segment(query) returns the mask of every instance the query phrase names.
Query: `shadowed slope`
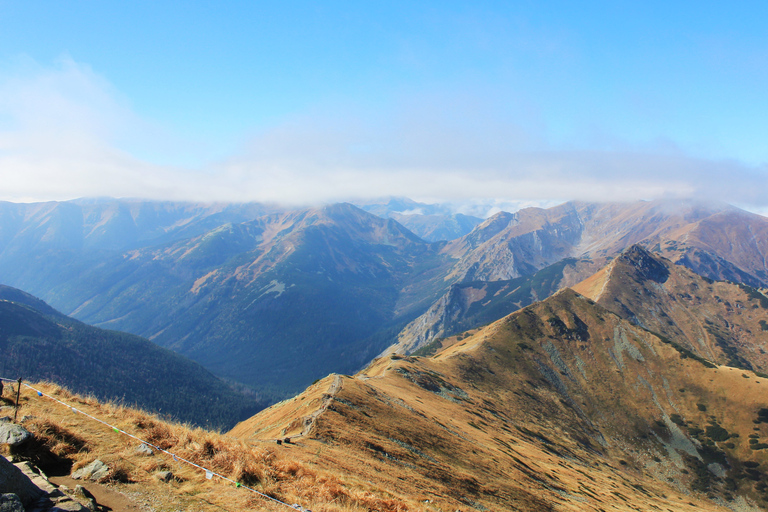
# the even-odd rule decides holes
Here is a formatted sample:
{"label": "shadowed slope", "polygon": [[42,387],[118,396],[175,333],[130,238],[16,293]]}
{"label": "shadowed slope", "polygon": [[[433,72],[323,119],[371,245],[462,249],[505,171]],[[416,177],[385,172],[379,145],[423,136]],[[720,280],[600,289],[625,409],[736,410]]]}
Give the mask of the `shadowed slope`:
{"label": "shadowed slope", "polygon": [[[0,299],[0,376],[14,379],[22,376],[25,380],[50,380],[82,394],[91,394],[102,399],[117,400],[184,421],[216,428],[226,428],[260,409],[257,396],[236,392],[198,364],[138,336],[95,328],[60,314],[48,315],[23,304]],[[45,312],[51,309],[47,304],[18,290],[3,286],[3,296],[19,296],[38,306]]]}
{"label": "shadowed slope", "polygon": [[330,372],[350,373],[358,370],[385,348],[389,340],[374,338],[380,331],[400,326],[433,301],[444,288],[439,271],[448,259],[437,254],[436,247],[423,241],[394,221],[381,219],[345,203],[322,208],[296,211],[264,217],[252,222],[224,226],[194,238],[156,247],[134,250],[86,273],[83,278],[86,283],[77,299],[76,316],[101,327],[130,330],[200,362],[216,374],[253,386],[274,398],[282,398]]}

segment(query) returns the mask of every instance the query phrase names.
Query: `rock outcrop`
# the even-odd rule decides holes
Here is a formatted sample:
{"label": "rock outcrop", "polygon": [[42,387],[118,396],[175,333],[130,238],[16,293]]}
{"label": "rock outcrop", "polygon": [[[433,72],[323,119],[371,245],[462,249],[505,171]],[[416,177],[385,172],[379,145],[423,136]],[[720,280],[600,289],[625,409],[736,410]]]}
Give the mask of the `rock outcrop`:
{"label": "rock outcrop", "polygon": [[11,493],[16,495],[24,506],[28,506],[46,493],[35,485],[29,477],[20,469],[3,456],[0,456],[0,494],[6,494]]}

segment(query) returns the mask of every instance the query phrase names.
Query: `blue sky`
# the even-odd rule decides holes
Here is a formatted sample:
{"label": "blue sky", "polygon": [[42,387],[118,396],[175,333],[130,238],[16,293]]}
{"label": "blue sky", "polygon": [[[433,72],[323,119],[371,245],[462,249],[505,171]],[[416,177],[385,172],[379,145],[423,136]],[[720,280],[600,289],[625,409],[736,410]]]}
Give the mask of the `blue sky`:
{"label": "blue sky", "polygon": [[603,200],[693,196],[727,200],[759,210],[768,208],[768,94],[768,4],[761,2],[562,2],[138,2],[49,2],[0,0],[0,174],[4,184],[0,198],[8,200],[62,199],[98,195],[204,200],[269,200],[302,203],[397,194],[429,200],[547,202],[571,199]]}

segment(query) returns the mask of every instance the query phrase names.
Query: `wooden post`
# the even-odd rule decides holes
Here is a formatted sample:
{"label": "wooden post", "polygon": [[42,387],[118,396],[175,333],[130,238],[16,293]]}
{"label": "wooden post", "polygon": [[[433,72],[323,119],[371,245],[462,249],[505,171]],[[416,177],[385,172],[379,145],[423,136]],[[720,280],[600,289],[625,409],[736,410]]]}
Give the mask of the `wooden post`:
{"label": "wooden post", "polygon": [[22,378],[20,377],[17,382],[17,392],[15,408],[14,419],[14,423],[16,423],[17,422],[17,418],[19,406],[20,393],[22,382]]}

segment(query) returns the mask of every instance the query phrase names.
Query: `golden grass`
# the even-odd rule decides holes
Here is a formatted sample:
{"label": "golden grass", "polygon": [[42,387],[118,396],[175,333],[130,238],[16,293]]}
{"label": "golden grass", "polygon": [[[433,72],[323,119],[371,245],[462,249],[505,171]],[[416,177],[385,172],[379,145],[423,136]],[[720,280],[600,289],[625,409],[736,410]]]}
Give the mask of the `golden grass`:
{"label": "golden grass", "polygon": [[[92,397],[78,396],[63,388],[49,383],[38,383],[34,387],[86,413],[152,444],[241,484],[289,504],[297,503],[316,512],[351,512],[364,511],[399,512],[412,509],[406,502],[381,496],[360,485],[350,486],[337,477],[291,457],[289,453],[273,445],[253,445],[218,433],[164,421],[150,414],[115,403],[100,403]],[[43,455],[59,457],[59,466],[49,462],[48,467],[61,469],[60,459],[66,460],[74,471],[99,458],[110,466],[110,473],[101,481],[132,495],[146,496],[158,510],[179,508],[179,504],[194,510],[287,510],[282,506],[219,478],[207,480],[203,471],[159,452],[149,458],[136,453],[139,442],[85,416],[23,388],[20,414],[32,415],[25,425],[37,435],[34,449],[38,458]],[[152,475],[159,470],[171,470],[175,478],[169,483],[161,483]],[[35,461],[35,454],[26,453],[25,458]]]}

